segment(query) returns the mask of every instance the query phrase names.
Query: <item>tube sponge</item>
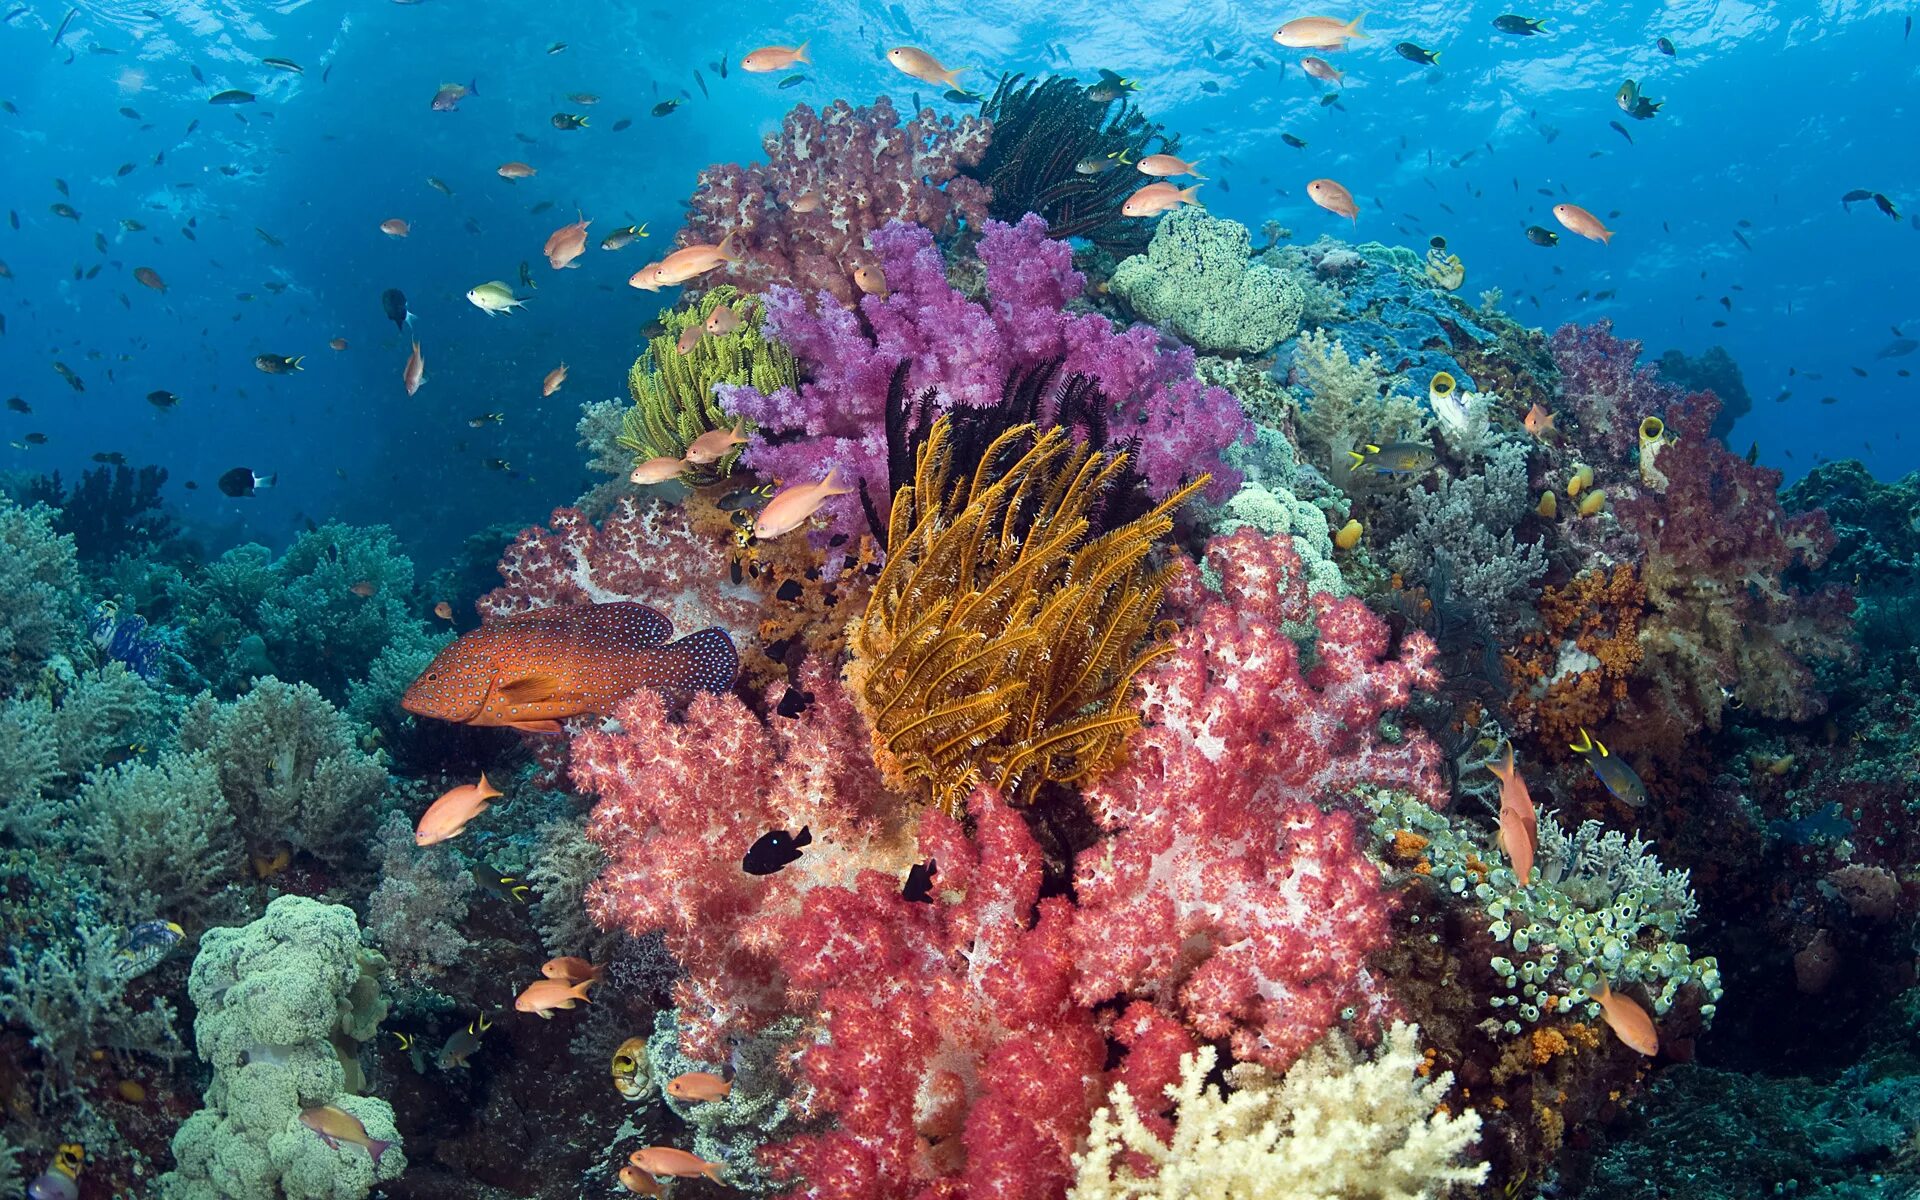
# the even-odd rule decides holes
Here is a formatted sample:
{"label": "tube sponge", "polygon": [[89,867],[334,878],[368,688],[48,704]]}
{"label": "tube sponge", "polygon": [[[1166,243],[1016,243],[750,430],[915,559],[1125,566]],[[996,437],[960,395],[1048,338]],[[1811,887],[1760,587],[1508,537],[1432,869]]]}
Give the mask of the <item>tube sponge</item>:
{"label": "tube sponge", "polygon": [[208,930],[190,973],[188,989],[198,1011],[194,1028],[199,1055],[214,1068],[204,1107],[181,1125],[172,1142],[178,1168],[161,1180],[165,1200],[361,1200],[376,1182],[398,1178],[407,1164],[396,1144],[376,1165],[362,1147],[329,1145],[299,1121],[302,1109],[333,1104],[359,1117],[372,1137],[398,1142],[391,1108],[382,1100],[345,1094],[346,1074],[334,1041],[366,1040],[385,1012],[376,981],[383,961],[361,947],[359,926],[351,909],[288,894],[271,902],[264,916],[244,927]]}
{"label": "tube sponge", "polygon": [[1197,209],[1186,209],[1162,217],[1146,253],[1125,259],[1116,267],[1109,286],[1146,320],[1167,325],[1182,338],[1202,349],[1256,354],[1268,351],[1297,332],[1306,297],[1300,283],[1291,275],[1271,267],[1249,263],[1250,237],[1245,225],[1212,217]]}

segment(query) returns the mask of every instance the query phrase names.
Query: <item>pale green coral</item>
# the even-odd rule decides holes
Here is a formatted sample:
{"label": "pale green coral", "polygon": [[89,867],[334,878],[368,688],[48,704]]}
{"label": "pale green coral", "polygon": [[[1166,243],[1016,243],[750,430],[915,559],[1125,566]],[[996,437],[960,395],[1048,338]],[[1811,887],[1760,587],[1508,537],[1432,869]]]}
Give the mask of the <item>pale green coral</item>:
{"label": "pale green coral", "polygon": [[308,684],[286,684],[270,677],[262,679],[242,698],[222,704],[205,692],[189,705],[180,725],[179,744],[187,752],[207,752],[217,765],[221,787],[249,849],[262,851],[281,843],[336,863],[356,858],[364,842],[373,809],[388,781],[383,763],[356,747],[353,724]]}
{"label": "pale green coral", "polygon": [[[378,996],[379,956],[363,950],[352,910],[297,896],[276,898],[261,918],[239,929],[212,929],[206,934],[189,977],[189,993],[198,1009],[194,1030],[200,1056],[214,1069],[204,1108],[184,1122],[172,1141],[178,1168],[160,1181],[162,1197],[172,1200],[360,1200],[380,1181],[396,1179],[405,1169],[390,1106],[378,1098],[348,1096],[339,1045],[370,1038],[385,1010]],[[376,1165],[364,1149],[352,1145],[330,1146],[299,1121],[302,1110],[330,1104],[359,1117],[372,1137],[396,1142]]]}
{"label": "pale green coral", "polygon": [[243,864],[242,845],[214,763],[205,758],[171,753],[152,763],[127,763],[94,776],[81,790],[72,810],[76,858],[90,867],[96,882],[113,907],[131,921],[157,916],[182,922],[209,911],[219,894],[239,876]]}
{"label": "pale green coral", "polygon": [[1115,267],[1109,286],[1144,319],[1167,326],[1191,344],[1206,350],[1262,353],[1294,335],[1298,328],[1306,296],[1296,277],[1275,268],[1249,262],[1251,247],[1248,229],[1237,222],[1212,217],[1198,208],[1186,208],[1161,217],[1146,253],[1127,258]]}
{"label": "pale green coral", "polygon": [[1279,1079],[1253,1064],[1239,1064],[1226,1071],[1227,1090],[1209,1086],[1217,1056],[1211,1045],[1183,1057],[1181,1080],[1166,1089],[1174,1105],[1172,1136],[1167,1142],[1148,1127],[1125,1084],[1115,1084],[1107,1106],[1095,1113],[1085,1149],[1073,1155],[1077,1176],[1071,1200],[1187,1200],[1202,1197],[1243,1200],[1438,1200],[1462,1186],[1483,1183],[1490,1169],[1485,1162],[1463,1162],[1480,1132],[1480,1117],[1469,1107],[1456,1115],[1445,1101],[1452,1075],[1428,1077],[1416,1027],[1395,1022],[1376,1055],[1362,1056],[1339,1031],[1328,1034]]}
{"label": "pale green coral", "polygon": [[0,495],[0,593],[6,600],[0,615],[0,690],[14,690],[56,658],[77,655],[84,641],[82,596],[77,558],[72,538],[53,531],[53,511],[40,504],[26,509]]}
{"label": "pale green coral", "polygon": [[[725,1178],[730,1188],[761,1196],[779,1189],[757,1156],[761,1146],[786,1135],[797,1118],[787,1097],[791,1086],[786,1066],[804,1026],[798,1018],[784,1018],[735,1044],[726,1064],[688,1058],[681,1052],[675,1010],[659,1012],[646,1049],[651,1084],[659,1089],[662,1102],[694,1129],[693,1152],[705,1159],[726,1164]],[[730,1077],[729,1096],[718,1102],[688,1102],[667,1096],[664,1084],[679,1075],[696,1070]]]}
{"label": "pale green coral", "polygon": [[1428,427],[1423,404],[1404,396],[1386,396],[1387,374],[1379,357],[1371,352],[1356,363],[1339,340],[1315,329],[1297,339],[1294,366],[1295,379],[1308,391],[1308,400],[1298,413],[1298,428],[1303,449],[1336,482],[1345,482],[1350,472],[1349,452],[1361,445],[1413,440],[1423,437]]}
{"label": "pale green coral", "polygon": [[1695,958],[1678,936],[1697,910],[1685,870],[1668,870],[1649,852],[1650,844],[1587,821],[1569,837],[1549,814],[1541,814],[1533,883],[1522,888],[1506,861],[1470,824],[1458,823],[1403,793],[1381,792],[1368,800],[1378,816],[1372,827],[1376,837],[1387,841],[1404,829],[1428,840],[1423,850],[1430,867],[1429,879],[1443,894],[1481,909],[1490,936],[1503,947],[1489,962],[1506,989],[1493,996],[1492,1023],[1513,1036],[1547,1012],[1577,1010],[1596,1020],[1600,1011],[1590,997],[1604,979],[1617,990],[1636,984],[1644,986],[1656,1015],[1667,1013],[1683,987],[1698,985],[1706,994],[1700,1015],[1711,1021],[1722,993],[1722,979],[1714,957]]}

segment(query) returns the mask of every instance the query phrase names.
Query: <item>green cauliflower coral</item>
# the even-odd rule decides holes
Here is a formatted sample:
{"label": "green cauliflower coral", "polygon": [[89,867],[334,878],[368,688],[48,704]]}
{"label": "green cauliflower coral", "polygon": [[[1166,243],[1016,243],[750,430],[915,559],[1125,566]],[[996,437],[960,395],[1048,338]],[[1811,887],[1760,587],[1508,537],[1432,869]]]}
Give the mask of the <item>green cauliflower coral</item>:
{"label": "green cauliflower coral", "polygon": [[[376,987],[381,958],[361,948],[358,924],[351,909],[288,894],[272,901],[263,917],[242,928],[208,930],[191,970],[188,988],[196,1007],[195,1036],[200,1056],[214,1068],[204,1108],[185,1120],[172,1141],[178,1169],[161,1179],[160,1195],[169,1200],[361,1200],[376,1183],[398,1178],[406,1166],[389,1104],[377,1098],[349,1094],[353,1045],[370,1037],[385,1011]],[[392,1143],[376,1162],[363,1146],[331,1145],[301,1121],[301,1112],[326,1106],[342,1109],[362,1121],[369,1137]]]}
{"label": "green cauliflower coral", "polygon": [[1307,296],[1296,278],[1275,268],[1250,263],[1251,241],[1245,226],[1189,208],[1162,217],[1146,253],[1122,260],[1115,270],[1109,286],[1144,319],[1166,325],[1185,340],[1204,350],[1254,354],[1263,353],[1296,334]]}

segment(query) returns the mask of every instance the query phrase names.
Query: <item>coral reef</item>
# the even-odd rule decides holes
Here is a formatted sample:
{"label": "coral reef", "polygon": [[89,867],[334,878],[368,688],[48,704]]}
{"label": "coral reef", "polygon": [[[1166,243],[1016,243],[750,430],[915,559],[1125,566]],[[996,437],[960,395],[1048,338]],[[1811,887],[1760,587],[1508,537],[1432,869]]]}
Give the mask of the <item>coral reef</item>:
{"label": "coral reef", "polygon": [[1709,428],[1710,436],[1726,439],[1738,419],[1751,411],[1752,401],[1737,363],[1723,346],[1715,345],[1696,356],[1689,356],[1677,349],[1669,349],[1658,358],[1654,365],[1661,379],[1686,393],[1712,392],[1720,402],[1721,407]]}
{"label": "coral reef", "polygon": [[1124,259],[1116,267],[1109,284],[1114,294],[1127,301],[1143,320],[1166,326],[1199,350],[1258,354],[1295,335],[1305,301],[1301,285],[1290,274],[1250,261],[1251,247],[1247,229],[1236,222],[1214,218],[1195,208],[1167,214],[1157,223],[1145,254]]}
{"label": "coral reef", "polygon": [[[172,1142],[178,1168],[159,1182],[160,1195],[171,1200],[361,1200],[377,1182],[396,1180],[406,1168],[391,1107],[379,1098],[351,1094],[346,1066],[386,1013],[378,988],[379,956],[360,949],[358,925],[350,909],[291,895],[275,899],[260,919],[242,928],[209,930],[194,961],[188,988],[196,1006],[195,1035],[199,1056],[214,1069],[204,1108],[185,1119]],[[391,1144],[376,1157],[359,1144],[331,1144],[301,1122],[302,1113],[325,1106],[344,1111],[363,1124],[368,1135]]]}
{"label": "coral reef", "polygon": [[379,948],[395,978],[408,988],[431,988],[440,976],[469,955],[469,941],[461,931],[475,887],[473,876],[451,845],[416,846],[411,822],[400,811],[390,812],[373,837],[372,850],[380,880],[367,899],[366,935]]}
{"label": "coral reef", "polygon": [[937,117],[929,107],[904,123],[884,95],[865,108],[836,100],[818,112],[803,103],[787,114],[779,130],[764,139],[765,163],[712,165],[701,173],[678,244],[717,243],[731,235],[737,258],[709,278],[757,294],[775,285],[829,293],[841,305],[852,305],[860,295],[852,274],[869,259],[868,236],[893,220],[910,222],[944,234],[962,217],[974,225],[986,217],[988,190],[961,172],[979,162],[988,148],[990,124],[976,117]]}
{"label": "coral reef", "polygon": [[1407,580],[1427,584],[1430,566],[1443,561],[1450,574],[1452,592],[1493,629],[1510,630],[1518,616],[1528,613],[1533,584],[1547,570],[1546,554],[1542,542],[1519,543],[1514,531],[1534,508],[1527,467],[1528,448],[1524,442],[1504,438],[1489,449],[1480,470],[1458,475],[1439,473],[1431,488],[1413,488],[1406,493],[1412,514],[1400,536],[1387,548],[1386,562]]}
{"label": "coral reef", "polygon": [[96,774],[82,787],[73,806],[73,839],[76,856],[91,868],[109,905],[132,920],[157,912],[183,924],[204,917],[215,906],[223,889],[238,878],[243,864],[242,843],[215,764],[204,757],[167,754],[154,763],[132,762]]}
{"label": "coral reef", "polygon": [[219,786],[250,852],[270,855],[280,845],[339,865],[358,855],[371,823],[371,811],[388,782],[387,772],[379,760],[358,749],[352,724],[309,684],[288,684],[267,676],[239,699],[223,703],[204,693],[189,705],[180,722],[179,745],[186,754],[206,754],[217,767]]}
{"label": "coral reef", "polygon": [[[625,412],[617,441],[638,463],[657,457],[682,458],[688,446],[703,433],[731,427],[714,394],[718,385],[747,386],[766,395],[798,383],[796,363],[783,344],[761,336],[765,303],[727,284],[712,288],[692,307],[662,312],[663,333],[651,338],[627,376],[633,405]],[[704,327],[714,312],[724,306],[739,317],[739,326],[726,334],[701,334],[685,351],[678,346],[684,330],[694,326]],[[696,476],[705,477],[728,474],[740,453],[734,448]]]}
{"label": "coral reef", "polygon": [[1175,1200],[1191,1196],[1242,1196],[1273,1200],[1439,1200],[1461,1186],[1485,1182],[1487,1164],[1461,1165],[1479,1135],[1480,1119],[1471,1107],[1456,1115],[1445,1102],[1452,1076],[1428,1076],[1416,1028],[1397,1022],[1388,1032],[1378,1053],[1363,1057],[1337,1033],[1322,1041],[1278,1079],[1251,1063],[1234,1066],[1228,1073],[1231,1092],[1208,1086],[1217,1059],[1211,1046],[1185,1058],[1174,1094],[1177,1117],[1170,1141],[1146,1125],[1129,1091],[1119,1084],[1095,1119],[1086,1151],[1075,1155],[1077,1178],[1071,1200]]}
{"label": "coral reef", "polygon": [[[1163,500],[1203,473],[1213,474],[1208,499],[1225,500],[1240,480],[1221,460],[1222,451],[1251,432],[1231,394],[1195,380],[1191,351],[1163,349],[1154,330],[1138,325],[1118,331],[1099,314],[1069,312],[1066,307],[1086,286],[1065,243],[1048,239],[1041,219],[1028,216],[1015,227],[989,222],[977,249],[986,267],[986,305],[973,304],[946,282],[943,261],[927,230],[892,224],[873,236],[890,295],[863,297],[858,316],[795,291],[775,289],[768,296],[766,330],[794,350],[806,379],[798,389],[763,394],[744,388],[720,388],[722,406],[758,424],[762,432],[742,460],[760,475],[811,480],[834,468],[842,481],[864,483],[879,522],[887,521],[890,493],[907,480],[892,478],[882,438],[896,369],[909,362],[902,386],[909,395],[934,389],[930,414],[995,404],[1013,375],[1058,359],[1062,376],[1085,376],[1112,402],[1111,423],[1139,439],[1138,465],[1155,500]],[[820,511],[834,533],[852,535],[870,528],[858,495],[831,499]],[[1054,413],[1042,412],[1039,423],[1051,425]]]}
{"label": "coral reef", "polygon": [[37,481],[28,498],[56,509],[55,530],[73,538],[78,557],[90,564],[103,564],[123,554],[148,554],[177,535],[177,525],[163,510],[159,494],[169,475],[163,467],[145,466],[136,470],[122,464],[98,466],[84,473],[70,494],[63,489],[58,471]]}
{"label": "coral reef", "polygon": [[1127,733],[1137,725],[1131,681],[1165,647],[1150,647],[1164,574],[1146,561],[1155,543],[1171,533],[1173,511],[1206,481],[1196,481],[1138,520],[1088,539],[1089,514],[1126,466],[1124,456],[1103,461],[1057,426],[1039,435],[1026,425],[1005,432],[989,446],[967,484],[956,480],[949,421],[941,419],[919,453],[914,484],[895,496],[886,566],[850,641],[849,687],[874,730],[874,754],[889,788],[911,792],[951,813],[978,779],[1017,799],[1028,799],[1043,782],[1085,783],[1116,762]]}
{"label": "coral reef", "polygon": [[[1366,956],[1385,942],[1388,904],[1376,871],[1360,851],[1350,817],[1317,806],[1362,785],[1402,788],[1435,805],[1445,802],[1436,749],[1417,733],[1392,746],[1376,738],[1375,723],[1418,688],[1434,686],[1430,644],[1417,634],[1405,640],[1399,658],[1386,658],[1387,630],[1358,600],[1308,594],[1301,562],[1288,541],[1243,531],[1211,542],[1205,559],[1220,591],[1209,592],[1192,564],[1184,564],[1169,587],[1184,618],[1167,655],[1139,676],[1144,727],[1130,738],[1125,764],[1087,788],[1087,803],[1112,840],[1080,858],[1074,944],[1081,967],[1074,994],[1086,1004],[1129,993],[1166,1004],[1207,1039],[1227,1038],[1236,1058],[1283,1069],[1330,1026],[1363,1013],[1376,1017],[1384,1001],[1363,970]],[[1310,670],[1285,628],[1317,628]]]}
{"label": "coral reef", "polygon": [[7,597],[4,617],[0,617],[0,686],[10,691],[33,679],[41,669],[56,658],[76,656],[80,651],[82,603],[76,550],[71,537],[61,535],[53,528],[54,512],[42,506],[24,508],[0,496],[0,589]]}
{"label": "coral reef", "polygon": [[1079,81],[1062,76],[1028,79],[1015,74],[1003,76],[981,110],[992,126],[991,142],[965,173],[988,186],[991,215],[1004,222],[1018,222],[1028,213],[1038,214],[1059,238],[1080,237],[1118,257],[1143,248],[1150,231],[1145,223],[1117,215],[1123,199],[1141,184],[1134,171],[1120,169],[1079,170],[1082,163],[1134,162],[1151,153],[1178,153],[1179,136],[1165,134],[1132,104],[1121,87],[1113,99],[1095,99]]}

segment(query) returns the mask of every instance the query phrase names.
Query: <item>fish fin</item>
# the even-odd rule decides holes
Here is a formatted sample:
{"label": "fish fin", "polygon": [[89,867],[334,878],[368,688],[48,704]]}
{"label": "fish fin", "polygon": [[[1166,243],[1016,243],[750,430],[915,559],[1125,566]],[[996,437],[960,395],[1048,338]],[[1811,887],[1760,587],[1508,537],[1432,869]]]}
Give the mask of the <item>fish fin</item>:
{"label": "fish fin", "polygon": [[813,840],[810,833],[810,826],[803,826],[802,831],[794,838],[793,844],[796,848],[811,845]]}
{"label": "fish fin", "polygon": [[1587,730],[1582,726],[1580,730],[1580,742],[1569,744],[1569,749],[1577,753],[1586,753],[1591,751],[1594,745]]}
{"label": "fish fin", "polygon": [[1357,451],[1349,451],[1348,454],[1353,460],[1353,467],[1357,468],[1365,462],[1367,456]]}
{"label": "fish fin", "polygon": [[949,88],[957,90],[964,90],[959,78],[960,74],[975,68],[969,67],[957,67],[948,70],[943,77]]}
{"label": "fish fin", "polygon": [[562,734],[564,730],[560,722],[556,720],[535,720],[531,721],[512,722],[506,723],[506,727],[529,733],[552,735]]}
{"label": "fish fin", "polygon": [[289,365],[291,370],[299,371],[303,369],[300,365],[305,356],[297,356],[290,360]]}
{"label": "fish fin", "polygon": [[811,59],[807,55],[808,46],[810,45],[810,39],[803,41],[796,49],[793,57],[793,61],[812,65]]}
{"label": "fish fin", "polygon": [[1197,168],[1199,164],[1199,160],[1195,160],[1188,164],[1189,172],[1192,178],[1199,180],[1206,180],[1209,178],[1198,172]]}
{"label": "fish fin", "polygon": [[469,80],[468,91],[470,95],[477,96],[477,76]]}
{"label": "fish fin", "polygon": [[503,794],[493,787],[488,780],[484,771],[480,777],[477,787],[482,802],[494,798],[500,798]]}
{"label": "fish fin", "polygon": [[730,636],[719,627],[711,627],[688,635],[664,647],[665,651],[684,655],[689,660],[689,666],[681,685],[693,690],[720,693],[731,691],[739,666],[738,652]]}
{"label": "fish fin", "polygon": [[1504,781],[1513,777],[1515,770],[1515,766],[1512,746],[1510,742],[1505,746],[1505,758],[1503,764],[1488,763],[1488,767],[1496,776]]}
{"label": "fish fin", "polygon": [[1610,753],[1604,744],[1596,739],[1592,744],[1598,751],[1602,758],[1610,757]]}
{"label": "fish fin", "polygon": [[1178,198],[1197,207],[1205,208],[1195,196],[1201,184],[1195,184],[1187,188],[1178,191]]}
{"label": "fish fin", "polygon": [[856,489],[836,483],[837,466],[830,467],[828,476],[822,481],[821,488],[823,494],[832,496],[852,494]]}
{"label": "fish fin", "polygon": [[557,699],[561,683],[557,676],[541,672],[535,672],[509,679],[496,688],[496,694],[511,704],[523,704]]}
{"label": "fish fin", "polygon": [[390,1140],[375,1138],[369,1135],[367,1142],[367,1148],[374,1164],[377,1168],[383,1155],[394,1143]]}
{"label": "fish fin", "polygon": [[1344,28],[1348,38],[1359,38],[1366,39],[1371,37],[1361,27],[1368,13],[1364,11],[1354,19]]}
{"label": "fish fin", "polygon": [[722,259],[728,262],[740,262],[740,256],[732,249],[731,244],[735,235],[736,231],[730,229],[715,249]]}
{"label": "fish fin", "polygon": [[721,1179],[720,1172],[724,1164],[710,1163],[702,1170],[701,1174],[707,1177],[714,1182],[719,1183],[725,1182]]}

